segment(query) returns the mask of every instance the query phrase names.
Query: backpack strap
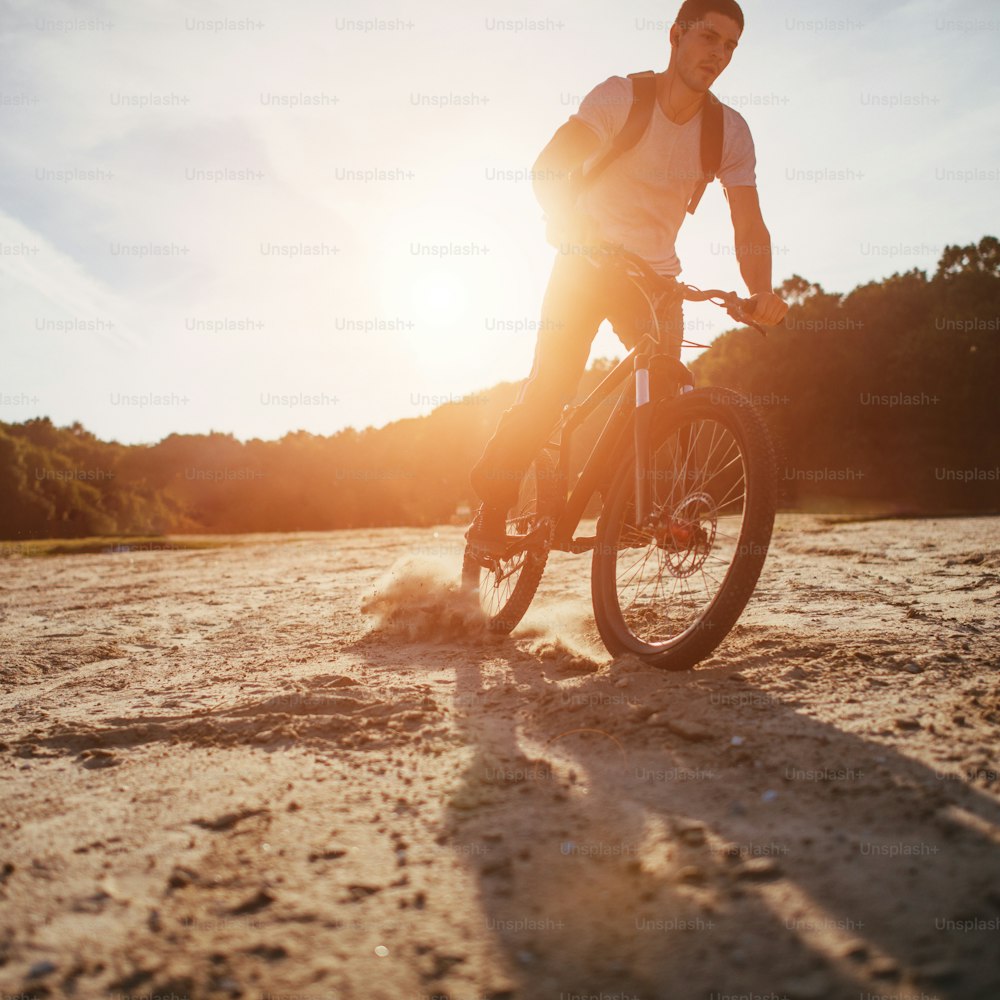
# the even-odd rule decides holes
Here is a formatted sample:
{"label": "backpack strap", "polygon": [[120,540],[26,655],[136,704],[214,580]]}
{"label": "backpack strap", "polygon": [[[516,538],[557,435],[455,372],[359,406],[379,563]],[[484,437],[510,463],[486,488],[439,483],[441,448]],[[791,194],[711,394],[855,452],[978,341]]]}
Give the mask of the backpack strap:
{"label": "backpack strap", "polygon": [[687,209],[688,214],[694,214],[707,186],[718,174],[722,159],[724,130],[724,119],[723,104],[709,91],[702,109],[703,114],[700,141],[701,162],[703,175],[693,193]]}
{"label": "backpack strap", "polygon": [[584,174],[577,179],[576,190],[577,197],[588,187],[617,159],[625,152],[634,147],[646,132],[651,119],[656,97],[656,85],[655,72],[651,70],[628,74],[628,78],[632,81],[632,101],[627,118],[622,128],[615,136],[607,153]]}

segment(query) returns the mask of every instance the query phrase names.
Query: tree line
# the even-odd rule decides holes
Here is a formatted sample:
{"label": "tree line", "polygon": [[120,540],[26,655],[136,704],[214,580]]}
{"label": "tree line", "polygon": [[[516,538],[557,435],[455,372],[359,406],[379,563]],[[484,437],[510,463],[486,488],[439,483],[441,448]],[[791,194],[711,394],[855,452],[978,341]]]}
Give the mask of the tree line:
{"label": "tree line", "polygon": [[[762,412],[776,442],[782,506],[790,510],[919,514],[1000,512],[1000,241],[986,236],[976,245],[946,247],[933,276],[916,268],[838,295],[795,275],[781,289],[791,306],[784,326],[761,335],[745,328],[724,333],[691,365],[698,383],[741,389]],[[474,501],[467,474],[518,386],[503,382],[472,397],[442,405],[426,416],[325,436],[296,431],[274,441],[240,441],[229,434],[172,435],[153,445],[127,445],[100,440],[78,423],[58,428],[46,417],[0,425],[0,536],[7,539],[177,533],[230,533],[435,524],[463,518]],[[574,441],[574,467],[580,467],[598,433],[605,408],[585,423]],[[598,358],[584,374],[579,398],[590,392],[615,362]]]}

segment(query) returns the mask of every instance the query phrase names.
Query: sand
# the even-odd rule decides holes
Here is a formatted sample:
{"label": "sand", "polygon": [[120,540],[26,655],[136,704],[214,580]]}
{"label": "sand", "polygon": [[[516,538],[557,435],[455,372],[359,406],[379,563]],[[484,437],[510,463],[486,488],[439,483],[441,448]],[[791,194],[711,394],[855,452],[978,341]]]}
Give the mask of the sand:
{"label": "sand", "polygon": [[0,560],[0,795],[0,996],[324,998],[328,1000],[618,1000],[759,998],[991,998],[1000,996],[1000,829],[997,734],[1000,717],[1000,518],[851,522],[783,515],[756,594],[728,640],[694,672],[671,675],[604,652],[590,618],[588,557],[554,554],[528,618],[511,637],[489,637],[454,586],[460,561],[460,527],[247,537],[215,550],[128,552]]}

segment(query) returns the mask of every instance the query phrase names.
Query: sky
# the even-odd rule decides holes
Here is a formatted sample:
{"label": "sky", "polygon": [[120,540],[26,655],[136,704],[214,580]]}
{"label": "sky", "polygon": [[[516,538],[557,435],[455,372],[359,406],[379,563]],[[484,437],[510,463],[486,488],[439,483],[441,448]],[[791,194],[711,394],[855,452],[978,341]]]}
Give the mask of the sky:
{"label": "sky", "polygon": [[[46,416],[125,443],[154,442],[171,433],[226,432],[241,438],[276,438],[300,428],[320,435],[418,416],[454,399],[476,405],[490,385],[525,378],[531,365],[542,295],[554,255],[527,175],[537,155],[587,92],[611,75],[667,67],[669,26],[679,2],[610,4],[593,0],[487,3],[310,0],[199,4],[117,0],[101,4],[7,0],[0,34],[0,421]],[[916,267],[933,272],[944,245],[971,243],[1000,230],[1000,131],[998,127],[1000,8],[990,0],[745,0],[747,26],[733,60],[712,90],[746,117],[756,144],[759,197],[774,245],[774,284],[796,273],[835,292]],[[685,281],[743,292],[722,188],[714,183],[677,240]],[[686,306],[687,335],[705,344],[731,323],[710,305]],[[594,342],[592,356],[624,356],[606,323]]]}

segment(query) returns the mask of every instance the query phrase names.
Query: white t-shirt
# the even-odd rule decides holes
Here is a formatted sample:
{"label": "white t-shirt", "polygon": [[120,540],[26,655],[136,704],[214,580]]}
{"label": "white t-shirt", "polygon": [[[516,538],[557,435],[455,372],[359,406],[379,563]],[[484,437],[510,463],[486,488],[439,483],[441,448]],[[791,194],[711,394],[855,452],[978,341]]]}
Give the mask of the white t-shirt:
{"label": "white t-shirt", "polygon": [[[658,273],[677,276],[682,267],[675,251],[675,240],[686,213],[688,203],[702,175],[700,148],[702,110],[681,126],[668,120],[657,100],[647,130],[637,144],[617,158],[583,195],[581,206],[598,223],[603,239],[619,244],[649,261]],[[583,100],[577,113],[570,117],[589,126],[603,142],[599,150],[585,162],[585,171],[603,156],[627,119],[632,102],[632,80],[614,75],[593,89]],[[741,114],[724,104],[724,137],[719,179],[726,188],[741,186],[755,187],[755,150],[749,127]]]}

